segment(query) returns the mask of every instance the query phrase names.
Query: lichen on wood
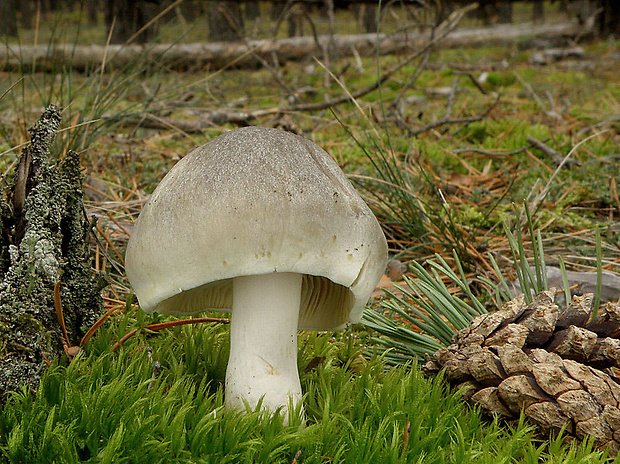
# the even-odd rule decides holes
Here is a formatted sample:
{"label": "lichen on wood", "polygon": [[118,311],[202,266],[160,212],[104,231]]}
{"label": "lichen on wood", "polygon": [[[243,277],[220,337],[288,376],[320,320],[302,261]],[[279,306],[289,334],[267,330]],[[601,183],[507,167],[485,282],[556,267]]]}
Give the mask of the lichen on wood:
{"label": "lichen on wood", "polygon": [[60,126],[61,110],[54,106],[49,106],[30,130],[31,142],[23,151],[12,184],[0,195],[0,271],[2,280],[0,284],[0,398],[5,399],[8,393],[23,388],[36,388],[41,374],[46,365],[63,353],[64,339],[56,313],[54,301],[54,289],[59,280],[62,306],[69,339],[75,345],[90,326],[96,321],[102,310],[101,286],[91,267],[88,242],[90,226],[84,214],[82,180],[78,154],[69,150],[58,164],[51,159],[50,148]]}

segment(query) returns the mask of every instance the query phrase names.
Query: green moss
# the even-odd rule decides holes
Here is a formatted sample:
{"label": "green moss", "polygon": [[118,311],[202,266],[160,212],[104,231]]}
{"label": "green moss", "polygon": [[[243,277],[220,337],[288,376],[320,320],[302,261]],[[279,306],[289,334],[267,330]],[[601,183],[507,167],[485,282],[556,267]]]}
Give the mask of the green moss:
{"label": "green moss", "polygon": [[507,87],[512,85],[516,83],[516,78],[512,72],[489,72],[487,76],[486,82],[492,87]]}
{"label": "green moss", "polygon": [[426,379],[415,363],[406,367],[387,370],[381,360],[360,358],[360,350],[368,334],[354,330],[320,334],[301,334],[299,338],[299,363],[305,410],[305,427],[294,413],[286,426],[279,416],[270,417],[259,412],[240,413],[224,409],[223,384],[227,355],[228,327],[207,325],[178,327],[155,334],[144,334],[131,338],[118,352],[110,353],[110,342],[135,326],[132,311],[105,326],[72,363],[56,363],[44,374],[37,394],[25,391],[14,394],[0,412],[0,460],[23,463],[48,462],[111,462],[290,463],[299,451],[303,462],[410,463],[440,464],[457,463],[538,462],[543,456],[546,462],[605,462],[601,455],[584,444],[567,446],[562,439],[537,440],[523,421],[506,428],[499,421],[483,419],[479,411],[468,407],[459,394],[449,392],[441,378]]}

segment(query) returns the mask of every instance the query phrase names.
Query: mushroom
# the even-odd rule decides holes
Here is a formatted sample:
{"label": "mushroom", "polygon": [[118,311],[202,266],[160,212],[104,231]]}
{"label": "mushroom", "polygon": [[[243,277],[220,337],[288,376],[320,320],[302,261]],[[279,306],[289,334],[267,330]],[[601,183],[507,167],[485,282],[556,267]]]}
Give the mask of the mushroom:
{"label": "mushroom", "polygon": [[302,137],[279,130],[259,127],[247,127],[228,132],[193,150],[175,165],[155,190],[139,216],[127,247],[126,271],[143,311],[185,316],[208,310],[231,312],[230,354],[225,383],[226,407],[256,409],[259,402],[270,411],[287,411],[290,404],[297,406],[302,396],[297,363],[297,330],[337,330],[360,320],[363,308],[387,265],[387,243],[377,220],[338,166],[324,150]]}

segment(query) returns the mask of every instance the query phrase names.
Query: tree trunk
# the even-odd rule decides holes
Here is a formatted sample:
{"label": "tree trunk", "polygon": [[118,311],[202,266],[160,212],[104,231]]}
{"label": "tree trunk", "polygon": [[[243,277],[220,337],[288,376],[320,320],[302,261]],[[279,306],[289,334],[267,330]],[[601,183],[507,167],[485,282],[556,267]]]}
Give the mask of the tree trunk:
{"label": "tree trunk", "polygon": [[377,6],[369,4],[363,6],[364,13],[363,20],[364,26],[364,30],[368,33],[376,33],[379,28],[378,19],[378,15]]}
{"label": "tree trunk", "polygon": [[101,3],[97,0],[85,0],[85,7],[87,15],[89,25],[94,26],[98,24],[97,20],[98,16],[97,14]]}
{"label": "tree trunk", "polygon": [[13,37],[17,36],[16,8],[15,0],[0,0],[0,36],[9,36]]}
{"label": "tree trunk", "polygon": [[306,5],[299,3],[294,3],[288,2],[285,13],[288,31],[288,37],[304,36],[304,30],[303,26],[304,16],[306,12]]}
{"label": "tree trunk", "polygon": [[241,40],[244,36],[244,24],[239,3],[234,1],[213,1],[208,4],[207,9],[209,32],[209,41],[214,42],[227,42]]}
{"label": "tree trunk", "polygon": [[559,0],[558,3],[558,12],[564,14],[569,13],[570,9],[569,8],[569,0]]}
{"label": "tree trunk", "polygon": [[535,23],[540,23],[544,22],[544,4],[543,0],[534,0],[533,2],[532,17],[532,21]]}
{"label": "tree trunk", "polygon": [[102,310],[101,287],[93,273],[87,240],[90,226],[83,213],[82,178],[78,153],[68,152],[60,164],[51,163],[49,150],[60,125],[60,109],[52,106],[46,110],[30,131],[31,143],[24,149],[15,173],[13,185],[3,191],[0,200],[0,344],[0,400],[4,400],[10,392],[24,387],[36,388],[41,374],[46,365],[65,351],[64,346],[77,345],[84,334],[97,320]]}
{"label": "tree trunk", "polygon": [[611,35],[620,34],[620,2],[617,0],[599,0],[597,6],[602,12],[597,17],[597,27],[600,37],[605,38]]}
{"label": "tree trunk", "polygon": [[254,21],[260,18],[260,2],[256,0],[250,0],[245,2],[245,18],[250,21]]}
{"label": "tree trunk", "polygon": [[499,4],[498,13],[499,17],[498,22],[502,24],[511,24],[513,21],[513,2],[503,2]]}
{"label": "tree trunk", "polygon": [[[114,26],[111,38],[111,43],[118,44],[126,43],[152,19],[156,15],[158,3],[147,0],[108,0],[106,6],[105,18],[108,29]],[[155,37],[157,31],[155,23],[136,36],[133,41],[137,43],[146,43]]]}
{"label": "tree trunk", "polygon": [[274,0],[271,4],[270,14],[270,18],[274,21],[278,21],[283,15],[285,11],[286,7],[286,1],[284,0]]}
{"label": "tree trunk", "polygon": [[[13,0],[16,4],[16,6],[20,13],[20,21],[21,27],[27,29],[31,29],[34,24],[34,20],[36,16],[36,11],[37,7],[34,0]],[[12,0],[6,0],[10,2]]]}

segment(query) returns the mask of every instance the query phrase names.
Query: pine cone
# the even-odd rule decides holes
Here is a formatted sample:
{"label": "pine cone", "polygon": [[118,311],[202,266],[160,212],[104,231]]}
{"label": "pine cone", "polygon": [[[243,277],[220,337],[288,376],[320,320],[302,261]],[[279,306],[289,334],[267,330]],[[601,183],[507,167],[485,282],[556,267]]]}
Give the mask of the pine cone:
{"label": "pine cone", "polygon": [[446,380],[458,388],[465,387],[465,396],[488,413],[498,414],[509,419],[517,419],[522,409],[527,418],[544,432],[558,431],[565,425],[565,433],[579,438],[592,437],[597,445],[608,450],[613,457],[620,452],[620,384],[610,368],[620,367],[620,303],[607,303],[600,308],[597,319],[590,322],[593,295],[574,296],[567,308],[561,311],[554,302],[555,288],[535,295],[533,303],[525,304],[522,296],[509,301],[498,311],[476,317],[468,327],[456,333],[452,345],[441,349],[428,358],[424,368],[427,373],[436,373],[444,368]]}

